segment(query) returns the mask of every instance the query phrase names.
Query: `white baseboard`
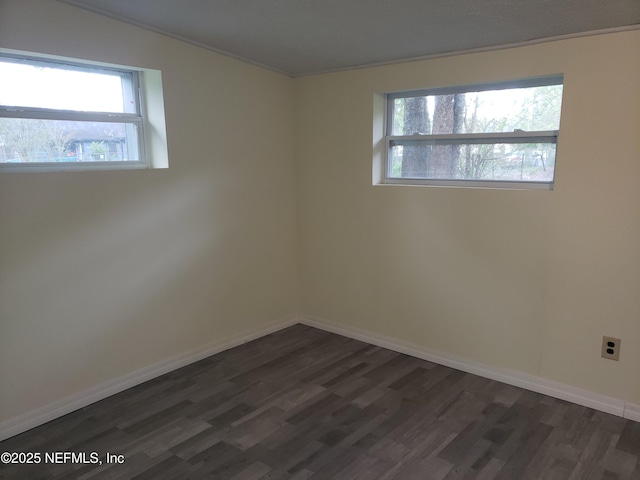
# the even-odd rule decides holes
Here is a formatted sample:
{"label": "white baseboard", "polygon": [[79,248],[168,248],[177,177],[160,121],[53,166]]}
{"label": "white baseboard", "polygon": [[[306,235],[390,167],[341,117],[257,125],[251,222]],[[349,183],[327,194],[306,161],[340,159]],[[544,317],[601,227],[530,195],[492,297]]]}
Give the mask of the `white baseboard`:
{"label": "white baseboard", "polygon": [[483,364],[467,359],[432,350],[423,346],[406,342],[362,329],[344,326],[322,319],[307,317],[299,318],[299,323],[316,328],[359,340],[435,363],[525,389],[632,420],[640,422],[640,405],[635,405],[625,401],[536,376],[508,369]]}
{"label": "white baseboard", "polygon": [[65,398],[51,404],[0,423],[0,441],[26,431],[103,399],[154,378],[213,355],[283,329],[299,322],[294,317],[280,320],[272,325],[248,331],[241,334],[225,338],[215,343],[185,353],[132,372],[121,377],[96,386]]}
{"label": "white baseboard", "polygon": [[322,319],[306,317],[283,319],[267,327],[263,327],[224,339],[211,345],[196,349],[135,371],[126,375],[70,396],[38,409],[0,423],[0,441],[21,433],[164,374],[221,352],[283,329],[298,323],[359,340],[445,366],[578,404],[635,421],[640,422],[640,406],[617,399],[535,376],[511,370],[486,365],[466,359],[435,351],[428,348],[365,330],[339,325]]}
{"label": "white baseboard", "polygon": [[638,422],[640,422],[640,405],[634,404],[627,402],[625,405],[624,418]]}

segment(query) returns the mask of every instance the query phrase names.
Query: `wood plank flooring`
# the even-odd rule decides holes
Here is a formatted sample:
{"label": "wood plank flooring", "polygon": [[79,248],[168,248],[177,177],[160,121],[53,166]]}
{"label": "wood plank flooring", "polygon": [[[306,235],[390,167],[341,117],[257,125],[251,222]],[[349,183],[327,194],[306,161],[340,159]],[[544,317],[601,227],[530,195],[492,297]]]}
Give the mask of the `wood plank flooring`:
{"label": "wood plank flooring", "polygon": [[340,479],[514,480],[529,479],[560,480],[640,480],[640,424],[367,344],[301,325],[295,326],[208,358],[138,386],[0,443],[0,452],[69,452],[90,454],[96,452],[103,463],[107,452],[124,456],[124,464],[42,463],[34,465],[0,465],[0,479],[221,479],[238,480],[281,479],[299,480]]}

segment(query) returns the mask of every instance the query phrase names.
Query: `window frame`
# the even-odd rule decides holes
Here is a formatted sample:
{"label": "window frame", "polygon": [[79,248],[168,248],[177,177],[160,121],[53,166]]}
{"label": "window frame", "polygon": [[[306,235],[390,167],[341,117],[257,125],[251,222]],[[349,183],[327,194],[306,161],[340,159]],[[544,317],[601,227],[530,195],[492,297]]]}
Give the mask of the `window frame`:
{"label": "window frame", "polygon": [[393,104],[396,99],[439,95],[450,95],[464,93],[559,85],[564,85],[564,76],[560,74],[546,76],[496,82],[432,88],[395,92],[385,94],[384,137],[384,158],[382,183],[394,185],[417,185],[453,187],[522,189],[553,190],[555,179],[555,165],[554,169],[554,178],[550,181],[537,181],[465,179],[435,179],[391,176],[391,151],[393,146],[417,144],[426,145],[449,145],[543,143],[556,145],[556,160],[559,130],[499,132],[491,133],[433,134],[392,135],[394,108]]}
{"label": "window frame", "polygon": [[123,100],[133,100],[135,112],[89,112],[72,110],[0,105],[0,118],[13,118],[29,120],[49,120],[104,123],[120,123],[135,126],[136,132],[135,146],[139,160],[114,161],[50,162],[0,163],[0,172],[30,172],[108,170],[148,169],[152,166],[146,154],[145,124],[146,122],[143,86],[144,71],[137,69],[93,62],[54,56],[6,52],[0,48],[0,60],[9,59],[18,63],[23,62],[30,65],[58,66],[66,70],[77,70],[82,72],[116,74],[122,78],[130,77],[131,87],[123,90]]}

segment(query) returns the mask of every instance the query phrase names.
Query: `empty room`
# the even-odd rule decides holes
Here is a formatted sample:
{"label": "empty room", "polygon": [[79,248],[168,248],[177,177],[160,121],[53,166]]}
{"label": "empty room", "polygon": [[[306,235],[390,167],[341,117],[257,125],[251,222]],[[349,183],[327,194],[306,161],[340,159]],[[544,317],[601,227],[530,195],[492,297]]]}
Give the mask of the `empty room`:
{"label": "empty room", "polygon": [[640,480],[640,2],[636,0],[331,1],[287,0],[0,0],[0,479],[504,479]]}

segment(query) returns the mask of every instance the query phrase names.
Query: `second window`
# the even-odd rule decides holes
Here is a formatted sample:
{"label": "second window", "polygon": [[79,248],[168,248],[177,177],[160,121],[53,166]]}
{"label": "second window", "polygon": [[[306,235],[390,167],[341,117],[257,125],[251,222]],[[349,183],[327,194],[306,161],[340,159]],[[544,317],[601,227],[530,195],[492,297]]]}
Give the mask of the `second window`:
{"label": "second window", "polygon": [[554,180],[557,138],[559,130],[563,85],[562,75],[492,84],[391,93],[387,95],[387,129],[385,138],[387,151],[385,183],[461,186],[535,188],[552,189]]}

